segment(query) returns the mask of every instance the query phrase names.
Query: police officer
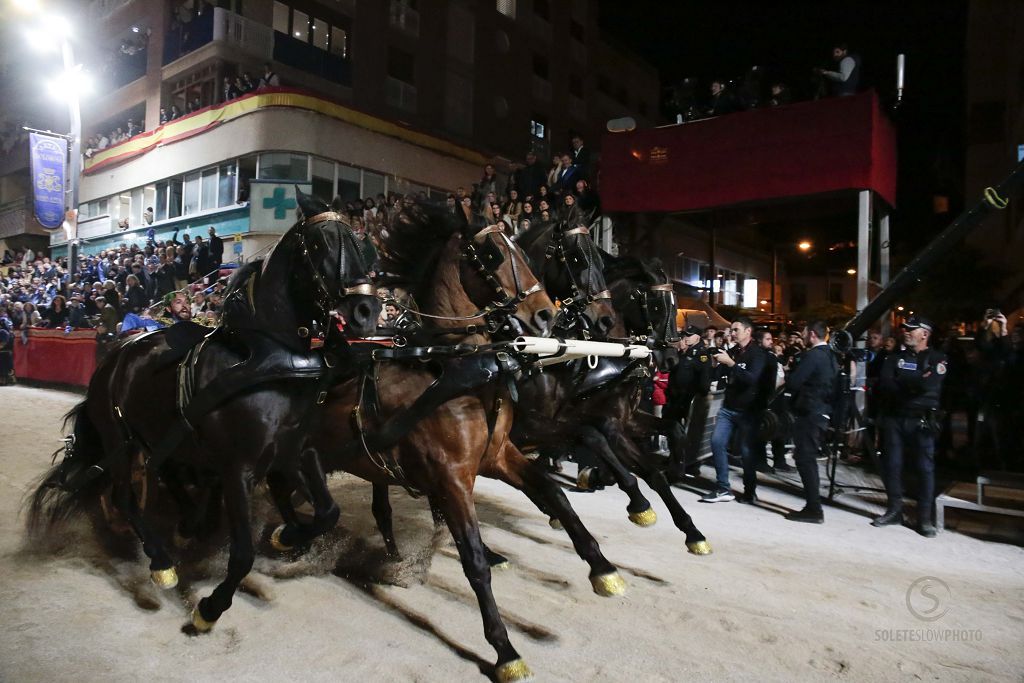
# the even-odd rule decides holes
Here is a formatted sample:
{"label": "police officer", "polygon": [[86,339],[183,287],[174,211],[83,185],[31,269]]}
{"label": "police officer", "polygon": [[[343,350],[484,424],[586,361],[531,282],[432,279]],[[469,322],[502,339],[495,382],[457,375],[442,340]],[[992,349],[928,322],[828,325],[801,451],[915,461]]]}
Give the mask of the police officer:
{"label": "police officer", "polygon": [[794,359],[795,366],[786,379],[786,391],[791,394],[790,409],[794,416],[793,434],[794,446],[794,460],[804,488],[805,506],[802,510],[791,512],[786,516],[787,520],[810,523],[823,523],[824,519],[820,499],[819,473],[817,459],[832,411],[836,380],[839,373],[839,363],[826,343],[827,329],[824,321],[816,320],[809,323],[803,330],[803,340],[807,348]]}
{"label": "police officer", "polygon": [[[689,325],[681,332],[679,346],[680,353],[678,364],[671,370],[667,390],[667,402],[663,414],[664,418],[676,422],[691,419],[691,407],[695,398],[704,397],[709,393],[712,373],[711,354],[703,339],[704,330],[694,325]],[[669,474],[671,479],[682,480],[686,469],[695,474],[694,468],[700,467],[694,462],[686,462],[686,449],[682,444],[672,443],[672,465]],[[699,402],[693,409],[692,420],[694,424],[686,424],[689,434],[692,427],[702,426],[706,418],[707,405]]]}
{"label": "police officer", "polygon": [[902,523],[902,505],[903,493],[901,479],[904,452],[909,450],[915,454],[919,480],[918,501],[918,533],[929,538],[936,534],[933,518],[934,490],[934,452],[938,426],[936,417],[942,385],[947,369],[946,355],[930,346],[933,324],[920,316],[910,316],[903,325],[903,348],[892,353],[885,359],[879,379],[879,427],[883,457],[883,469],[888,505],[886,513],[871,523],[877,527]]}

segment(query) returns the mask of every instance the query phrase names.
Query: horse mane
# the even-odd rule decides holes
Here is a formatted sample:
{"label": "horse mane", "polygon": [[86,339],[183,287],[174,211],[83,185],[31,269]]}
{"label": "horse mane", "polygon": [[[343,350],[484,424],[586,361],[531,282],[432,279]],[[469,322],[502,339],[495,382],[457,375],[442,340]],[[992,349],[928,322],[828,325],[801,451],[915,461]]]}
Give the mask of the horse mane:
{"label": "horse mane", "polygon": [[437,267],[439,258],[452,236],[466,224],[460,210],[456,215],[449,214],[444,206],[429,203],[419,202],[393,215],[388,224],[377,227],[372,234],[377,247],[382,279],[385,284],[402,284],[414,292],[420,292]]}
{"label": "horse mane", "polygon": [[646,260],[633,256],[615,256],[599,248],[605,267],[606,280],[609,284],[616,280],[627,279],[639,281],[649,285],[664,284],[669,281],[664,271],[660,259],[655,258]]}

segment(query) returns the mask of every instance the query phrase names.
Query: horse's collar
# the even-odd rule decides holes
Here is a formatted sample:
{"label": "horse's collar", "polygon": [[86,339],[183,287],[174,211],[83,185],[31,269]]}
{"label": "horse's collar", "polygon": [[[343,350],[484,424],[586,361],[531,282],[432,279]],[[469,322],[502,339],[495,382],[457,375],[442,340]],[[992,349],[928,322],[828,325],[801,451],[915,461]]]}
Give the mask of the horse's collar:
{"label": "horse's collar", "polygon": [[327,211],[312,216],[303,220],[303,225],[311,226],[323,222],[333,221],[348,225],[349,224],[342,214],[332,211]]}
{"label": "horse's collar", "polygon": [[504,227],[497,225],[490,225],[481,230],[477,233],[471,238],[472,241],[476,241],[481,238],[489,234],[495,233],[499,232],[504,233]]}
{"label": "horse's collar", "polygon": [[581,225],[571,229],[562,232],[563,236],[570,236],[578,234],[590,234],[590,231],[588,227]]}

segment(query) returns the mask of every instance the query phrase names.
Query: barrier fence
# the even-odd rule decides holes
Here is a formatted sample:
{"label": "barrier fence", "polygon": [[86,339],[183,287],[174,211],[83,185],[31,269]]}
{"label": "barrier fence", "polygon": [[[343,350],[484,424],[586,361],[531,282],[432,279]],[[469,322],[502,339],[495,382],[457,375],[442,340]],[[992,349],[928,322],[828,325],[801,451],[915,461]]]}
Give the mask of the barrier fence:
{"label": "barrier fence", "polygon": [[96,331],[91,329],[74,330],[67,332],[61,329],[30,328],[28,335],[28,344],[23,343],[20,333],[15,341],[13,350],[15,373],[20,380],[31,380],[87,387],[96,366]]}

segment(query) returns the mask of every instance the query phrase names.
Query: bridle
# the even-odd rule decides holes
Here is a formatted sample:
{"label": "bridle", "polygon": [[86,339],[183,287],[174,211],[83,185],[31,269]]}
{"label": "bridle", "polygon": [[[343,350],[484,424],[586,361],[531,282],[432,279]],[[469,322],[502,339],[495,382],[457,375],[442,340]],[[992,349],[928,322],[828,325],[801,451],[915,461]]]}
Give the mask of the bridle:
{"label": "bridle", "polygon": [[[652,348],[665,348],[674,347],[679,340],[675,322],[676,298],[672,283],[665,283],[636,288],[629,296],[638,300],[643,325],[646,331],[647,345]],[[665,317],[660,329],[656,329],[650,313],[650,298],[655,295],[661,297],[664,303]]]}
{"label": "bridle", "polygon": [[594,292],[600,286],[597,282],[599,255],[595,254],[596,246],[591,239],[585,240],[580,249],[585,261],[585,270],[587,274],[587,281],[585,285],[579,281],[573,269],[568,265],[566,250],[566,238],[576,236],[578,245],[580,235],[590,235],[590,229],[582,224],[577,227],[557,232],[555,237],[549,244],[545,251],[545,260],[549,261],[557,257],[565,267],[572,293],[570,297],[562,301],[563,307],[577,307],[581,309],[597,300],[612,298],[610,292],[607,288]]}
{"label": "bridle", "polygon": [[[316,288],[315,298],[318,306],[325,317],[329,316],[338,298],[353,295],[375,295],[376,289],[372,283],[357,281],[366,279],[367,268],[361,256],[361,249],[356,240],[349,223],[341,214],[333,211],[327,211],[302,220],[302,229],[298,231],[299,246]],[[321,245],[315,244],[310,248],[307,243],[305,229],[310,227],[319,226],[325,223],[333,223],[338,242],[337,282],[341,284],[340,297],[335,297],[319,269],[313,264],[311,252],[319,249]],[[360,273],[362,277],[356,278],[357,284],[346,286],[350,270]],[[350,249],[354,263],[350,263],[349,251]],[[324,239],[325,249],[328,242]]]}

